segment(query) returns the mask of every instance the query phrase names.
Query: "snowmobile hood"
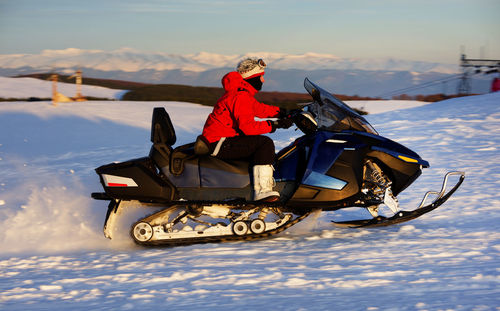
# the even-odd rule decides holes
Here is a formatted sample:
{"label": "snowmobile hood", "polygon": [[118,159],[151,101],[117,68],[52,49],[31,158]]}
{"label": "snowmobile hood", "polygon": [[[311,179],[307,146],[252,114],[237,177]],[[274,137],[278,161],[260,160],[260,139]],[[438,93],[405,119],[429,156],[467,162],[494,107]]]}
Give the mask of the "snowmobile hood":
{"label": "snowmobile hood", "polygon": [[243,89],[249,92],[252,96],[256,94],[258,91],[252,86],[242,78],[241,74],[237,73],[239,72],[233,71],[235,72],[230,72],[223,77],[221,82],[222,82],[223,87],[226,92],[235,91],[239,89]]}

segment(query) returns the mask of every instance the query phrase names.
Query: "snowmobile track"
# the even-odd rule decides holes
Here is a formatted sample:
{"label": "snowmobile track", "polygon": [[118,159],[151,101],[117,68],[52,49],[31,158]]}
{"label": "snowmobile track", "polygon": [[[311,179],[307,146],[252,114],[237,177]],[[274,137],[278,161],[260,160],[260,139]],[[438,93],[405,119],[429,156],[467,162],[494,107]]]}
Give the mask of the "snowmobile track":
{"label": "snowmobile track", "polygon": [[[227,242],[244,241],[251,241],[255,240],[268,238],[280,233],[301,221],[308,217],[308,216],[315,211],[310,211],[294,219],[289,221],[282,225],[274,229],[258,234],[253,233],[247,234],[240,236],[235,234],[231,235],[223,236],[214,236],[194,238],[183,238],[168,240],[160,240],[141,242],[133,238],[136,244],[143,246],[179,246],[196,244],[213,243]],[[142,222],[142,219],[137,222],[133,224],[132,229],[138,223]],[[133,235],[131,230],[132,238]]]}

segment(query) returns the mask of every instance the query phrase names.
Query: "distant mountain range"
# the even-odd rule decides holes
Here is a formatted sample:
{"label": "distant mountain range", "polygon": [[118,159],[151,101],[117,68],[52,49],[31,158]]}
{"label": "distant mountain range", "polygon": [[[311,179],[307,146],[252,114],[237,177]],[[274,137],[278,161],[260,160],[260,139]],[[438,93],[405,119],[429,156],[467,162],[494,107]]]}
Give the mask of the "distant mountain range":
{"label": "distant mountain range", "polygon": [[[378,96],[430,81],[443,80],[451,80],[447,83],[441,83],[407,94],[455,93],[457,84],[453,77],[457,75],[459,69],[458,65],[391,59],[367,59],[341,58],[334,55],[310,53],[295,55],[263,52],[238,55],[224,55],[202,52],[195,54],[181,55],[156,52],[147,52],[124,48],[112,51],[88,50],[70,48],[63,50],[45,50],[38,54],[8,54],[0,55],[0,76],[11,76],[50,71],[68,74],[79,68],[83,70],[84,76],[90,77],[133,81],[137,82],[179,84],[199,86],[220,86],[220,80],[225,73],[234,69],[239,60],[249,57],[259,57],[265,59],[268,65],[264,90],[269,91],[296,92],[304,92],[302,84],[305,76],[334,92],[351,95],[370,96]],[[488,82],[482,79],[472,81],[473,92],[487,92]]]}

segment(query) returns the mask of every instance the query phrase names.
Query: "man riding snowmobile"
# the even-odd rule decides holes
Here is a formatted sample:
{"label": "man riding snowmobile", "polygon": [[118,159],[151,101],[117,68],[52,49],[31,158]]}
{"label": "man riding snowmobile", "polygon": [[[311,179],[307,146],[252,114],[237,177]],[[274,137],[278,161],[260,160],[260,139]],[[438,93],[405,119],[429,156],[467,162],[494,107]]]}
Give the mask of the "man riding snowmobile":
{"label": "man riding snowmobile", "polygon": [[[261,86],[265,65],[262,61],[244,60],[238,67],[238,71],[227,74],[222,81],[226,91],[208,118],[203,133],[195,142],[174,147],[176,140],[175,130],[164,106],[153,109],[151,132],[151,148],[148,156],[121,162],[113,162],[96,168],[104,191],[92,193],[92,198],[109,201],[104,228],[105,237],[112,238],[125,203],[134,201],[147,209],[161,209],[131,224],[130,233],[135,242],[141,245],[184,245],[197,243],[251,240],[274,236],[303,220],[315,210],[332,211],[354,207],[367,209],[373,218],[333,222],[336,226],[361,227],[365,228],[391,225],[415,219],[439,207],[458,189],[465,177],[465,172],[447,172],[440,192],[430,191],[425,194],[419,206],[413,210],[401,210],[396,197],[419,177],[429,163],[413,151],[396,142],[379,135],[369,122],[332,94],[305,78],[304,87],[312,98],[312,102],[276,121],[256,121],[254,117],[280,117],[282,110],[258,102],[253,97]],[[290,125],[290,118],[303,134],[279,152],[274,162],[274,144],[270,138],[261,135]],[[452,189],[447,186],[450,176],[460,176]],[[384,205],[390,209],[379,214],[378,207]],[[276,180],[275,193],[273,189],[273,176]],[[231,159],[245,157],[244,161]],[[429,196],[435,198],[429,203]],[[276,169],[273,174],[272,162]]]}
{"label": "man riding snowmobile", "polygon": [[[274,184],[272,164],[275,160],[275,147],[272,139],[261,134],[272,133],[278,128],[289,128],[293,123],[292,119],[286,117],[286,110],[264,104],[256,100],[253,96],[262,89],[266,64],[262,59],[255,59],[247,58],[239,63],[236,71],[230,72],[223,77],[222,82],[225,93],[218,101],[206,121],[200,139],[208,145],[208,151],[211,155],[224,160],[247,159],[253,167],[253,185],[255,201],[277,201],[280,194],[272,189]],[[263,118],[281,118],[276,121],[256,121],[254,117]]]}

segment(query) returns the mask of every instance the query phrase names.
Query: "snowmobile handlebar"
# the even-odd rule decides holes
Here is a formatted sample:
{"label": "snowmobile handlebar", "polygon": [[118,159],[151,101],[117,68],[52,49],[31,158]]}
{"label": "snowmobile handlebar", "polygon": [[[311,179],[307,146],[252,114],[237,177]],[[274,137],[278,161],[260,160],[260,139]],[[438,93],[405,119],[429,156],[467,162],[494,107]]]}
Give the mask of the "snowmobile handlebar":
{"label": "snowmobile handlebar", "polygon": [[311,112],[308,112],[301,109],[297,109],[292,111],[289,115],[290,117],[298,128],[305,134],[311,134],[317,131],[318,127],[318,124]]}

